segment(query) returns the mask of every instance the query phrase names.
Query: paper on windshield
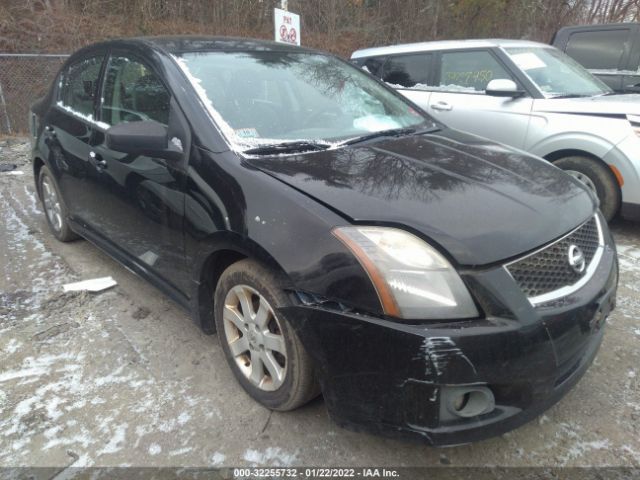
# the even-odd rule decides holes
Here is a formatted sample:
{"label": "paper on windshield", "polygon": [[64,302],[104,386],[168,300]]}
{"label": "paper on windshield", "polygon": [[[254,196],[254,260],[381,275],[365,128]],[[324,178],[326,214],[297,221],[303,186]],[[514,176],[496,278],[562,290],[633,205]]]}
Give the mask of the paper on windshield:
{"label": "paper on windshield", "polygon": [[512,54],[511,59],[515,62],[517,66],[523,70],[530,70],[534,69],[543,68],[547,66],[535,53],[531,52],[523,52],[525,53]]}
{"label": "paper on windshield", "polygon": [[389,117],[382,115],[368,115],[353,120],[354,127],[367,131],[372,132],[398,128],[403,125]]}

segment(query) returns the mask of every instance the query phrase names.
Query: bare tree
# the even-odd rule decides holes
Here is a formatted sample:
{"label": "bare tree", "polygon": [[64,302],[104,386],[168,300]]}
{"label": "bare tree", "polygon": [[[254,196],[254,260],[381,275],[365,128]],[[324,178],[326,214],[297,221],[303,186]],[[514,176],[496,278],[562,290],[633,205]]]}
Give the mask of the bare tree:
{"label": "bare tree", "polygon": [[[570,24],[639,21],[640,0],[289,0],[289,8],[302,16],[303,44],[347,55],[355,49],[367,46],[439,39],[494,37],[525,38],[548,42],[558,28]],[[269,39],[273,37],[273,7],[279,5],[279,0],[1,0],[0,5],[0,51],[67,52],[94,41],[121,36],[165,34],[201,34],[246,36]]]}

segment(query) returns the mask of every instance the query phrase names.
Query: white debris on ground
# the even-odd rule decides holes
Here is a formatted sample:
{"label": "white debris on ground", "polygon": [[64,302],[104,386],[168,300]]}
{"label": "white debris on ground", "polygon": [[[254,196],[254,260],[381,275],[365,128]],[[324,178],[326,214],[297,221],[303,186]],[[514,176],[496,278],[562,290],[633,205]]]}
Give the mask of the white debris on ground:
{"label": "white debris on ground", "polygon": [[103,277],[79,281],[63,285],[63,290],[66,292],[82,291],[95,292],[99,292],[108,289],[118,284],[111,276],[106,276],[108,277]]}
{"label": "white debris on ground", "polygon": [[[612,227],[619,246],[621,275],[617,308],[609,318],[604,343],[593,366],[569,394],[537,420],[503,436],[480,443],[443,450],[342,430],[328,419],[321,399],[292,413],[267,412],[244,394],[226,365],[216,337],[203,335],[184,313],[151,286],[138,279],[83,240],[62,245],[50,235],[33,188],[28,142],[0,140],[0,162],[15,163],[25,176],[0,176],[0,331],[0,466],[218,466],[372,465],[413,466],[445,464],[455,466],[499,465],[514,466],[640,466],[640,298],[640,226],[620,221]],[[109,275],[119,284],[96,295],[83,292],[63,293],[64,284]]]}

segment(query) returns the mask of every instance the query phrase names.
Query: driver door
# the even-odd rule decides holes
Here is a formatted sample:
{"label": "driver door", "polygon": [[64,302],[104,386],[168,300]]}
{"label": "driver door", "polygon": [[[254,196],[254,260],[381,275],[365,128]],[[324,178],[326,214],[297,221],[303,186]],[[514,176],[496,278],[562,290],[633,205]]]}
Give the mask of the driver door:
{"label": "driver door", "polygon": [[[172,116],[182,115],[161,78],[145,61],[125,53],[113,52],[108,61],[103,79],[99,115],[99,123],[90,159],[95,169],[94,202],[96,212],[94,216],[96,230],[113,246],[147,270],[160,276],[178,290],[186,291],[188,281],[184,255],[183,222],[185,203],[184,189],[186,181],[185,162],[175,161],[134,154],[126,154],[112,150],[105,143],[106,128],[123,123],[145,120],[152,120],[166,126],[180,122],[172,122]],[[178,133],[169,128],[169,138],[176,137],[186,146],[186,132]]]}
{"label": "driver door", "polygon": [[444,51],[439,55],[438,67],[438,89],[430,95],[428,112],[450,127],[478,135],[518,148],[524,148],[533,103],[533,99],[528,96],[516,97],[493,97],[485,93],[487,85],[492,79],[509,79],[518,83],[501,62],[487,48],[482,50]]}

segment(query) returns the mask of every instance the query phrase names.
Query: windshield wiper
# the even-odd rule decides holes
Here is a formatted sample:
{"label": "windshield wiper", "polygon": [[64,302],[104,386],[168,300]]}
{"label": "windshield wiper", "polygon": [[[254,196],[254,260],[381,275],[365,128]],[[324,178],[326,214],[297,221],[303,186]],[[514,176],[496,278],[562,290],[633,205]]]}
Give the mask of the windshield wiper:
{"label": "windshield wiper", "polygon": [[421,130],[409,127],[410,128],[398,128],[378,131],[368,134],[347,140],[338,144],[338,146],[345,146],[359,143],[381,137],[390,137],[416,134],[431,133],[440,129],[437,127]]}
{"label": "windshield wiper", "polygon": [[574,98],[578,98],[589,97],[592,95],[578,94],[559,94],[561,95],[556,95],[549,97],[552,99],[559,99]]}
{"label": "windshield wiper", "polygon": [[267,144],[241,151],[245,154],[264,155],[291,153],[299,153],[313,151],[326,150],[330,146],[329,144],[310,141],[294,141],[290,142],[286,142],[274,144]]}

